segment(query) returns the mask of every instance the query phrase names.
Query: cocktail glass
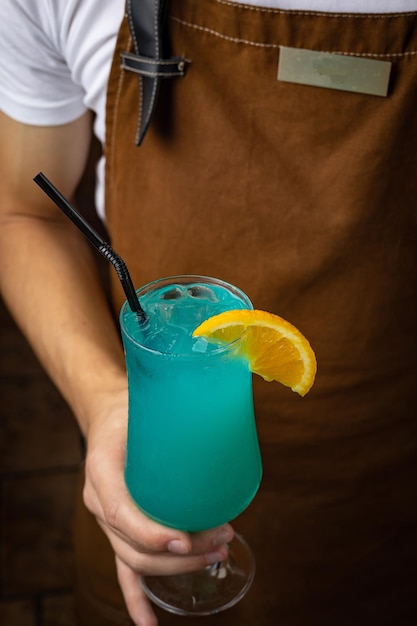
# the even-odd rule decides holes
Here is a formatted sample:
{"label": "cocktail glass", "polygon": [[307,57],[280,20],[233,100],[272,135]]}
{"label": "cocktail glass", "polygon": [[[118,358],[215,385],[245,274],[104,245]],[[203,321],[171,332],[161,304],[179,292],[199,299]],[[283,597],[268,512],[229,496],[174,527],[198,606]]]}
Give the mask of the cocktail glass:
{"label": "cocktail glass", "polygon": [[[198,276],[177,276],[156,281],[137,290],[139,300],[149,319],[145,325],[138,324],[137,317],[126,304],[121,308],[120,321],[125,350],[129,392],[129,409],[125,480],[131,496],[139,508],[151,518],[165,525],[192,533],[216,527],[232,520],[246,508],[254,497],[260,484],[262,468],[254,416],[251,374],[246,361],[239,352],[244,335],[231,343],[212,344],[203,339],[192,339],[192,331],[205,319],[226,310],[252,308],[251,302],[244,293],[232,285],[213,278]],[[146,577],[142,580],[145,591],[151,599],[166,610],[179,614],[208,615],[231,607],[245,595],[254,577],[254,561],[251,551],[243,538],[238,535],[231,541],[228,560],[192,574]]]}

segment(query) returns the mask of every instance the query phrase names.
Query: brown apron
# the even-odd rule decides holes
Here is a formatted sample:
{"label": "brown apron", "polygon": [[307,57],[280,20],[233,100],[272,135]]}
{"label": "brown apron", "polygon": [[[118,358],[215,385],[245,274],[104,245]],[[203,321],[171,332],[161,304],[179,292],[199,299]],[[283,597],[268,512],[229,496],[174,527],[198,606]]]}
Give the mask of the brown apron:
{"label": "brown apron", "polygon": [[[318,358],[317,382],[304,400],[277,384],[255,379],[257,422],[265,473],[259,494],[233,525],[246,536],[256,555],[257,573],[252,589],[239,605],[221,615],[201,619],[201,625],[314,626],[417,624],[417,377],[417,14],[345,15],[254,8],[219,0],[175,0],[169,9],[167,22],[172,53],[190,60],[187,77],[164,82],[151,128],[140,149],[135,146],[138,98],[138,77],[120,70],[119,52],[132,49],[126,21],[121,28],[108,90],[106,212],[114,247],[126,261],[136,286],[165,275],[194,272],[222,278],[244,289],[256,307],[278,313],[295,323],[310,339]],[[280,45],[392,61],[388,98],[281,82],[276,79]],[[88,624],[124,624],[109,605],[123,602],[113,589],[111,552],[87,519],[79,533],[79,546],[96,544],[100,557],[85,555],[80,578]],[[160,612],[160,624],[200,623],[199,619],[186,620]],[[124,296],[115,280],[113,297],[118,308]]]}

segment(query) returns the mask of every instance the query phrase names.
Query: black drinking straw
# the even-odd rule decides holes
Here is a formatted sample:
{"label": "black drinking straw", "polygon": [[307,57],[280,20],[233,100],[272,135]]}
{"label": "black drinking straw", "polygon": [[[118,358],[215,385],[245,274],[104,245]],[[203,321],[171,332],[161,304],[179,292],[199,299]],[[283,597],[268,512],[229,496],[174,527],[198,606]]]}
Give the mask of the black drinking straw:
{"label": "black drinking straw", "polygon": [[139,302],[138,298],[125,262],[121,258],[111,247],[93,228],[85,219],[68,201],[49,180],[41,171],[33,179],[41,188],[80,230],[90,242],[114,267],[119,278],[126,296],[129,305],[132,311],[137,314],[138,320],[142,325],[147,319],[147,317]]}

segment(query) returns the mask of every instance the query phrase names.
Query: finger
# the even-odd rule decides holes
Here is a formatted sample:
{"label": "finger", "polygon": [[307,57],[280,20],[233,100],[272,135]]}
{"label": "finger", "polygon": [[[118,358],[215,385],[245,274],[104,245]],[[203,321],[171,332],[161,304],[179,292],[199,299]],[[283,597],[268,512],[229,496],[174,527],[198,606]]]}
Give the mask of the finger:
{"label": "finger", "polygon": [[133,571],[122,561],[116,556],[116,564],[118,580],[125,600],[127,609],[132,620],[136,626],[157,626],[158,621],[151,607],[151,605],[143,589],[138,575]]}
{"label": "finger", "polygon": [[123,483],[118,492],[117,499],[113,498],[111,485],[103,503],[98,493],[90,488],[84,497],[87,507],[96,517],[110,540],[112,534],[117,536],[136,550],[150,552],[164,552],[168,551],[177,554],[189,554],[192,550],[192,542],[190,536],[186,533],[163,526],[147,517],[136,506],[131,499]]}
{"label": "finger", "polygon": [[207,531],[191,534],[192,546],[191,554],[201,554],[209,552],[223,545],[231,542],[234,536],[233,528],[228,524],[226,524]]}
{"label": "finger", "polygon": [[150,553],[138,552],[117,536],[112,536],[110,540],[112,547],[116,554],[130,569],[141,575],[167,575],[187,573],[203,569],[207,566],[226,559],[229,551],[225,545],[218,547],[208,553],[196,555],[184,556],[177,556],[166,553]]}
{"label": "finger", "polygon": [[234,533],[232,527],[228,524],[203,532],[195,533],[190,536],[167,528],[149,519],[133,503],[130,509],[131,500],[129,496],[128,506],[125,510],[125,514],[131,517],[126,520],[122,520],[122,512],[119,507],[117,514],[113,511],[111,519],[102,512],[102,507],[96,495],[95,514],[111,541],[111,533],[116,535],[136,550],[142,552],[163,552],[168,551],[175,554],[188,554],[199,555],[208,553],[223,545],[228,543],[233,539]]}
{"label": "finger", "polygon": [[202,532],[188,534],[165,527],[153,521],[141,512],[131,499],[124,485],[119,493],[118,502],[108,506],[107,511],[103,511],[103,505],[100,501],[96,492],[92,493],[89,499],[89,508],[107,527],[137,550],[148,551],[155,551],[168,550],[177,554],[203,554],[221,545],[228,543],[233,539],[234,533],[233,528],[228,524]]}

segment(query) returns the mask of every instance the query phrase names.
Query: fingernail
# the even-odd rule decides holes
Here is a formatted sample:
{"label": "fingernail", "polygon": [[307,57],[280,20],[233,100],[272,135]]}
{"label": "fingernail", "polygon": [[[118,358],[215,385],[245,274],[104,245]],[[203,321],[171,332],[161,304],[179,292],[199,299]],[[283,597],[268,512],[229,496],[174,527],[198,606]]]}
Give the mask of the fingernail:
{"label": "fingernail", "polygon": [[215,563],[223,561],[226,557],[224,551],[223,551],[217,550],[219,551],[214,551],[210,552],[205,555],[206,563],[209,565],[215,564]]}
{"label": "fingernail", "polygon": [[215,546],[222,545],[222,544],[230,542],[233,538],[233,532],[231,528],[229,527],[222,527],[217,532],[213,541],[213,545]]}
{"label": "fingernail", "polygon": [[189,549],[187,545],[181,540],[171,540],[168,544],[168,548],[169,552],[171,552],[175,554],[184,555],[188,553]]}

